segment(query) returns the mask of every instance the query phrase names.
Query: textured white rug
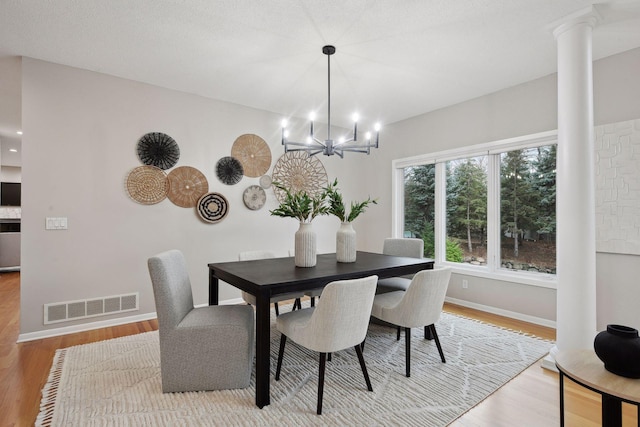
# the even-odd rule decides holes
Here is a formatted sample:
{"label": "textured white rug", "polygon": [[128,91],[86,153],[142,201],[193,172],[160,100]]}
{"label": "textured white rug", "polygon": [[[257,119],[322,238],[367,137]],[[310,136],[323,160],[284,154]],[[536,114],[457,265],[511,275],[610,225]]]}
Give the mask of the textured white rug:
{"label": "textured white rug", "polygon": [[[435,342],[422,339],[422,329],[413,328],[411,378],[404,377],[404,337],[397,342],[395,329],[372,324],[368,333],[364,353],[374,392],[368,392],[354,351],[350,349],[335,354],[327,366],[322,416],[316,415],[318,356],[288,341],[280,381],[271,380],[271,404],[260,411],[254,404],[254,389],[165,394],[161,393],[158,333],[152,332],[57,350],[49,380],[43,391],[41,410],[35,425],[56,426],[236,426],[276,425],[283,426],[317,425],[382,426],[400,425],[445,426],[474,406],[549,351],[551,342],[457,316],[445,313],[436,327],[448,362],[441,364]],[[272,376],[277,356],[279,333],[272,327]]]}

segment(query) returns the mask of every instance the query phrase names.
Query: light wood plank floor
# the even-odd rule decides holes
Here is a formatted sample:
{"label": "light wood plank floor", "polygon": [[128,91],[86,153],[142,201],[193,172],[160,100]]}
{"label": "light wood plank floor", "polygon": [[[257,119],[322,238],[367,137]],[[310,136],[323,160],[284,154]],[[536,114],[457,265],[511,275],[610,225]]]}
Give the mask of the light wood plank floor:
{"label": "light wood plank floor", "polygon": [[[16,344],[19,332],[20,273],[0,273],[0,426],[32,426],[38,413],[42,387],[47,379],[55,349],[149,331],[157,329],[157,321],[142,322]],[[539,427],[559,425],[558,375],[541,368],[537,362],[481,403],[454,422],[452,426],[462,427],[481,426],[499,427],[526,426]],[[566,425],[585,427],[600,425],[600,396],[566,381]],[[508,328],[533,334],[546,339],[555,339],[555,330],[462,307],[447,304],[444,310]],[[637,412],[635,406],[623,404],[624,426],[635,426],[637,422]]]}

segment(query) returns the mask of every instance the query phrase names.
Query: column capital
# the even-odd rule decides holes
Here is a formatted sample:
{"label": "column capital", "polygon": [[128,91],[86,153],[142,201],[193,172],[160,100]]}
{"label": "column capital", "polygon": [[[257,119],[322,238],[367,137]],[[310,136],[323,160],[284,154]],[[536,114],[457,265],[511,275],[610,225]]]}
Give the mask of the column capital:
{"label": "column capital", "polygon": [[588,6],[562,18],[550,24],[549,27],[553,29],[553,34],[556,39],[563,33],[572,28],[579,25],[587,25],[593,28],[598,22],[602,20],[602,17],[594,6]]}

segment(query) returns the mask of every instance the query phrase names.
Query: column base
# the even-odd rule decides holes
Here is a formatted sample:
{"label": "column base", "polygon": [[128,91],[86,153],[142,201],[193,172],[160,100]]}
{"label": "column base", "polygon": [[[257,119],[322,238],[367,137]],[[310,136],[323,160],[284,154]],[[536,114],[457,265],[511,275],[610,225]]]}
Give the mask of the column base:
{"label": "column base", "polygon": [[558,372],[558,370],[555,363],[555,357],[558,351],[559,351],[556,345],[554,345],[551,349],[548,355],[543,359],[541,364],[542,368],[555,372]]}

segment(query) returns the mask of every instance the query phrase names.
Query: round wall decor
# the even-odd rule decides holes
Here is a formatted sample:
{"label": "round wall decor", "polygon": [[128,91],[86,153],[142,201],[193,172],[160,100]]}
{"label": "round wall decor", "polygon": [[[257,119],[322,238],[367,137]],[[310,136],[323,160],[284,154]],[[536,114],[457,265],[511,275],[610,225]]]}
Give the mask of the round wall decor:
{"label": "round wall decor", "polygon": [[[272,176],[273,181],[281,184],[290,191],[294,193],[304,190],[311,195],[315,195],[321,193],[323,188],[328,185],[328,180],[326,171],[323,165],[317,157],[309,157],[308,153],[300,151],[291,151],[282,155],[278,160],[274,166]],[[285,196],[285,192],[274,187],[274,192],[279,202],[283,201]]]}
{"label": "round wall decor", "polygon": [[272,157],[268,144],[260,137],[254,134],[245,134],[238,137],[233,144],[231,152],[232,157],[238,159],[242,165],[244,171],[244,175],[250,177],[258,177],[266,173],[271,165]]}
{"label": "round wall decor", "polygon": [[229,206],[225,197],[218,193],[207,193],[198,200],[196,208],[199,215],[204,222],[216,223],[225,218],[229,211]]}
{"label": "round wall decor", "polygon": [[158,132],[152,132],[144,135],[140,138],[137,144],[137,153],[140,160],[143,164],[148,165],[155,166],[161,169],[166,170],[172,167],[177,163],[180,156],[180,151],[178,145],[175,140],[166,134]]}
{"label": "round wall decor", "polygon": [[260,186],[265,189],[271,188],[272,180],[271,176],[267,175],[263,175],[259,180]]}
{"label": "round wall decor", "polygon": [[174,169],[168,174],[169,188],[167,196],[175,205],[186,208],[195,207],[199,198],[208,192],[209,188],[207,179],[200,171],[195,168],[187,166],[182,166]]}
{"label": "round wall decor", "polygon": [[245,189],[243,193],[243,200],[246,207],[252,210],[258,210],[263,207],[266,201],[266,194],[262,187],[256,185],[252,185]]}
{"label": "round wall decor", "polygon": [[167,195],[169,184],[166,173],[161,169],[154,166],[139,166],[130,171],[127,175],[125,185],[127,193],[131,199],[138,203],[147,205],[156,204],[165,199]]}
{"label": "round wall decor", "polygon": [[221,158],[216,165],[216,174],[220,181],[228,185],[233,185],[237,183],[242,179],[243,175],[243,169],[242,165],[236,158],[229,156]]}

